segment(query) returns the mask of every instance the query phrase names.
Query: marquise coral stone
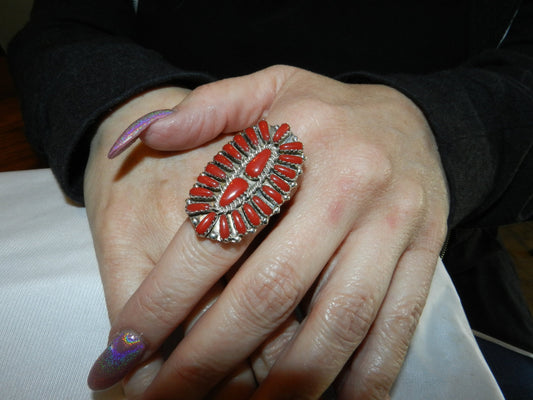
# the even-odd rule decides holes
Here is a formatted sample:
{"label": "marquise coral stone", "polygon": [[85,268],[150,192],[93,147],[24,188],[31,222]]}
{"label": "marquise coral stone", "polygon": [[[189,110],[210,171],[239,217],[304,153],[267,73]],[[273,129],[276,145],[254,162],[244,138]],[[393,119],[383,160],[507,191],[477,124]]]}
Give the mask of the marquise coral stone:
{"label": "marquise coral stone", "polygon": [[222,180],[226,178],[226,175],[220,168],[213,164],[208,164],[205,170],[207,173],[217,178]]}
{"label": "marquise coral stone", "polygon": [[246,192],[249,186],[247,181],[245,179],[237,177],[238,178],[234,178],[224,191],[219,201],[219,206],[224,207],[230,205],[234,201]]}
{"label": "marquise coral stone", "polygon": [[278,187],[283,191],[285,192],[289,192],[290,191],[290,187],[288,183],[287,183],[282,179],[276,175],[272,174],[270,177],[270,180]]}
{"label": "marquise coral stone", "polygon": [[250,141],[254,146],[257,146],[259,144],[257,136],[254,129],[250,127],[245,130],[246,135]]}
{"label": "marquise coral stone", "polygon": [[303,144],[300,142],[292,142],[290,143],[283,144],[280,146],[280,150],[285,151],[294,151],[303,150]]}
{"label": "marquise coral stone", "polygon": [[223,146],[223,150],[229,155],[235,159],[236,159],[240,160],[242,157],[238,150],[232,145],[229,143]]}
{"label": "marquise coral stone", "polygon": [[257,178],[262,173],[270,158],[272,153],[270,149],[264,149],[253,158],[246,166],[245,171],[248,176],[253,179]]}
{"label": "marquise coral stone", "polygon": [[260,225],[261,221],[259,216],[252,206],[250,204],[246,203],[245,203],[243,207],[246,216],[252,225],[256,226]]}
{"label": "marquise coral stone", "polygon": [[248,144],[246,142],[243,136],[239,135],[235,135],[234,137],[234,141],[244,152],[248,152],[249,150]]}
{"label": "marquise coral stone", "polygon": [[262,199],[257,196],[254,196],[252,200],[257,206],[266,216],[270,216],[271,215],[273,211]]}
{"label": "marquise coral stone", "polygon": [[241,215],[239,211],[236,210],[231,213],[236,230],[241,234],[247,233],[246,232],[246,226],[242,216]]}
{"label": "marquise coral stone", "polygon": [[186,211],[190,213],[195,213],[209,210],[210,209],[210,205],[206,203],[193,203],[188,205],[187,204]]}
{"label": "marquise coral stone", "polygon": [[293,179],[297,176],[297,171],[285,166],[279,165],[275,165],[274,168],[277,171],[288,178]]}
{"label": "marquise coral stone", "polygon": [[259,129],[262,137],[265,142],[269,141],[270,139],[269,127],[267,122],[265,121],[260,121],[258,124]]}
{"label": "marquise coral stone", "polygon": [[214,193],[210,190],[200,187],[194,187],[190,190],[189,195],[193,197],[198,197],[209,198],[213,197]]}
{"label": "marquise coral stone", "polygon": [[303,161],[304,160],[300,157],[295,155],[291,155],[285,154],[284,155],[280,155],[279,160],[285,162],[293,164],[301,164]]}
{"label": "marquise coral stone", "polygon": [[228,238],[230,233],[229,229],[228,222],[226,215],[222,214],[220,217],[219,222],[219,232],[222,239],[224,240]]}
{"label": "marquise coral stone", "polygon": [[285,134],[290,128],[288,124],[284,123],[279,127],[274,136],[273,139],[274,142],[278,142],[282,139]]}
{"label": "marquise coral stone", "polygon": [[279,212],[284,202],[288,201],[297,184],[297,179],[303,170],[302,165],[305,159],[303,152],[303,145],[291,131],[289,125],[271,126],[265,121],[260,121],[257,125],[246,129],[242,132],[235,134],[230,142],[226,143],[207,165],[190,191],[185,209],[199,236],[223,242],[239,242],[244,235],[255,232],[260,226],[268,223],[271,216]]}
{"label": "marquise coral stone", "polygon": [[200,175],[197,179],[198,182],[214,189],[218,188],[220,186],[219,182],[218,182],[212,178],[209,177],[205,175]]}
{"label": "marquise coral stone", "polygon": [[283,202],[283,198],[281,194],[277,191],[271,187],[264,185],[262,189],[264,193],[278,204],[282,204]]}
{"label": "marquise coral stone", "polygon": [[196,228],[196,232],[201,235],[205,233],[210,227],[213,223],[216,217],[216,213],[212,212],[207,215],[207,216],[203,218]]}
{"label": "marquise coral stone", "polygon": [[233,163],[227,158],[221,154],[217,154],[214,158],[214,160],[223,165],[229,169],[233,169]]}

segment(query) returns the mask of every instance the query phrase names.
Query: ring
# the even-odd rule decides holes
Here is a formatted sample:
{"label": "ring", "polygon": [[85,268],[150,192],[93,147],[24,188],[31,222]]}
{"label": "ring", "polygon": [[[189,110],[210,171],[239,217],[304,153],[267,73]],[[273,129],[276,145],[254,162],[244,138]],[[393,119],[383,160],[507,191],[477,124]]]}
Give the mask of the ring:
{"label": "ring", "polygon": [[263,120],[257,124],[235,135],[231,141],[224,145],[208,164],[189,193],[185,208],[198,236],[222,242],[239,242],[244,235],[255,232],[259,226],[266,225],[272,215],[279,213],[281,206],[290,199],[297,186],[297,180],[303,171],[302,167],[304,162],[303,145],[291,131],[288,124],[271,126]]}

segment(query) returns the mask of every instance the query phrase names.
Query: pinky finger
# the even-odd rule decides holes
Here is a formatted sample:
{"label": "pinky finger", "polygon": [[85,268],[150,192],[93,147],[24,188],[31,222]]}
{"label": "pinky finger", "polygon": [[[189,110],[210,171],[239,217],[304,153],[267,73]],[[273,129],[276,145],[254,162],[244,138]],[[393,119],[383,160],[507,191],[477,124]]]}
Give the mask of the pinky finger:
{"label": "pinky finger", "polygon": [[438,255],[424,250],[416,250],[412,249],[405,252],[399,260],[395,275],[381,309],[375,321],[366,338],[359,348],[351,362],[344,371],[337,384],[338,399],[388,399],[390,391],[399,373],[425,303],[436,264]]}

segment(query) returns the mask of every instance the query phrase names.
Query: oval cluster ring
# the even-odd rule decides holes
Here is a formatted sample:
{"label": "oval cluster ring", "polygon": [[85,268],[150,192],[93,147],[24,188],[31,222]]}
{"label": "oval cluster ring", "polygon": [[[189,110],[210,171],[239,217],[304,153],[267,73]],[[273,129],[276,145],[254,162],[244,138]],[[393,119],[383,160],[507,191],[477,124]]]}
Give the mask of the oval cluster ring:
{"label": "oval cluster ring", "polygon": [[218,152],[197,179],[186,202],[186,211],[199,236],[222,242],[239,242],[244,235],[255,232],[259,226],[268,224],[270,216],[279,213],[282,204],[289,200],[297,185],[297,178],[301,175],[304,160],[303,145],[291,131],[288,124],[271,126],[263,119],[258,124],[239,133]]}

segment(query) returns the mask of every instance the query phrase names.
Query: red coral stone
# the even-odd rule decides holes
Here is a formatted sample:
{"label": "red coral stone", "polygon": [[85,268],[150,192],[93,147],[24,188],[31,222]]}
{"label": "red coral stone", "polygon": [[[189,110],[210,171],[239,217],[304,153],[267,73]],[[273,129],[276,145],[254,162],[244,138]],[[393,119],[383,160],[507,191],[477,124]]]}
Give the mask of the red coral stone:
{"label": "red coral stone", "polygon": [[219,224],[219,233],[221,238],[225,240],[229,237],[230,232],[227,218],[225,214],[220,215]]}
{"label": "red coral stone", "polygon": [[252,200],[256,205],[266,216],[270,216],[271,215],[273,211],[262,199],[257,196],[253,196]]}
{"label": "red coral stone", "polygon": [[236,210],[234,210],[231,215],[233,219],[234,225],[237,231],[241,234],[245,234],[247,230],[246,227],[245,223],[240,212]]}
{"label": "red coral stone", "polygon": [[224,151],[232,157],[238,160],[240,160],[242,157],[241,153],[232,145],[232,144],[228,143],[223,146],[223,151]]}
{"label": "red coral stone", "polygon": [[273,140],[273,142],[277,142],[282,139],[285,134],[290,128],[288,124],[284,123],[278,128],[278,129],[274,135]]}
{"label": "red coral stone", "polygon": [[188,212],[193,213],[204,211],[206,211],[210,209],[210,205],[205,203],[194,203],[187,205],[187,207],[186,208]]}
{"label": "red coral stone", "polygon": [[246,166],[245,171],[248,176],[253,179],[258,177],[263,171],[271,155],[271,149],[264,149],[253,158]]}
{"label": "red coral stone", "polygon": [[259,143],[258,140],[256,133],[254,129],[250,127],[245,130],[246,135],[250,141],[254,146],[258,146]]}
{"label": "red coral stone", "polygon": [[249,186],[247,181],[242,178],[237,177],[231,181],[220,198],[219,205],[223,207],[227,206],[235,200],[244,193],[245,193]]}
{"label": "red coral stone", "polygon": [[249,221],[252,225],[256,226],[260,225],[261,221],[259,216],[257,213],[249,203],[245,203],[243,207],[245,214]]}
{"label": "red coral stone", "polygon": [[285,151],[296,151],[303,150],[303,145],[302,143],[297,141],[298,142],[293,142],[287,143],[280,145],[280,150]]}
{"label": "red coral stone", "polygon": [[270,139],[269,125],[268,124],[266,121],[263,120],[258,123],[258,124],[262,137],[265,142],[268,142]]}
{"label": "red coral stone", "polygon": [[285,162],[293,164],[302,164],[303,162],[303,158],[299,156],[295,155],[283,154],[279,156],[279,160],[283,162]]}
{"label": "red coral stone", "polygon": [[219,182],[218,182],[212,178],[209,177],[205,175],[200,175],[197,179],[199,183],[203,184],[207,186],[215,189],[219,187],[220,186]]}
{"label": "red coral stone", "polygon": [[213,212],[211,212],[201,220],[199,224],[196,227],[196,232],[201,235],[205,234],[209,228],[210,228],[214,221],[217,215]]}
{"label": "red coral stone", "polygon": [[276,171],[280,173],[286,177],[290,179],[294,179],[296,177],[297,173],[298,172],[288,167],[281,165],[275,165],[274,168]]}
{"label": "red coral stone", "polygon": [[239,148],[245,152],[247,152],[249,151],[249,147],[246,141],[243,136],[239,135],[235,135],[233,139],[235,143],[239,146]]}
{"label": "red coral stone", "polygon": [[189,194],[191,197],[195,197],[210,198],[214,196],[214,193],[210,190],[200,187],[194,187],[190,190]]}
{"label": "red coral stone", "polygon": [[264,185],[262,188],[263,192],[270,198],[276,202],[278,204],[282,204],[283,202],[283,198],[281,194],[270,186]]}
{"label": "red coral stone", "polygon": [[217,166],[213,164],[208,164],[205,169],[206,172],[211,175],[215,177],[220,179],[224,179],[226,178],[226,174]]}
{"label": "red coral stone", "polygon": [[223,165],[229,169],[233,169],[233,164],[228,158],[223,155],[219,153],[220,154],[215,155],[214,160]]}
{"label": "red coral stone", "polygon": [[290,187],[289,184],[276,175],[272,174],[270,177],[271,182],[273,183],[283,191],[285,192],[289,192],[290,191]]}

